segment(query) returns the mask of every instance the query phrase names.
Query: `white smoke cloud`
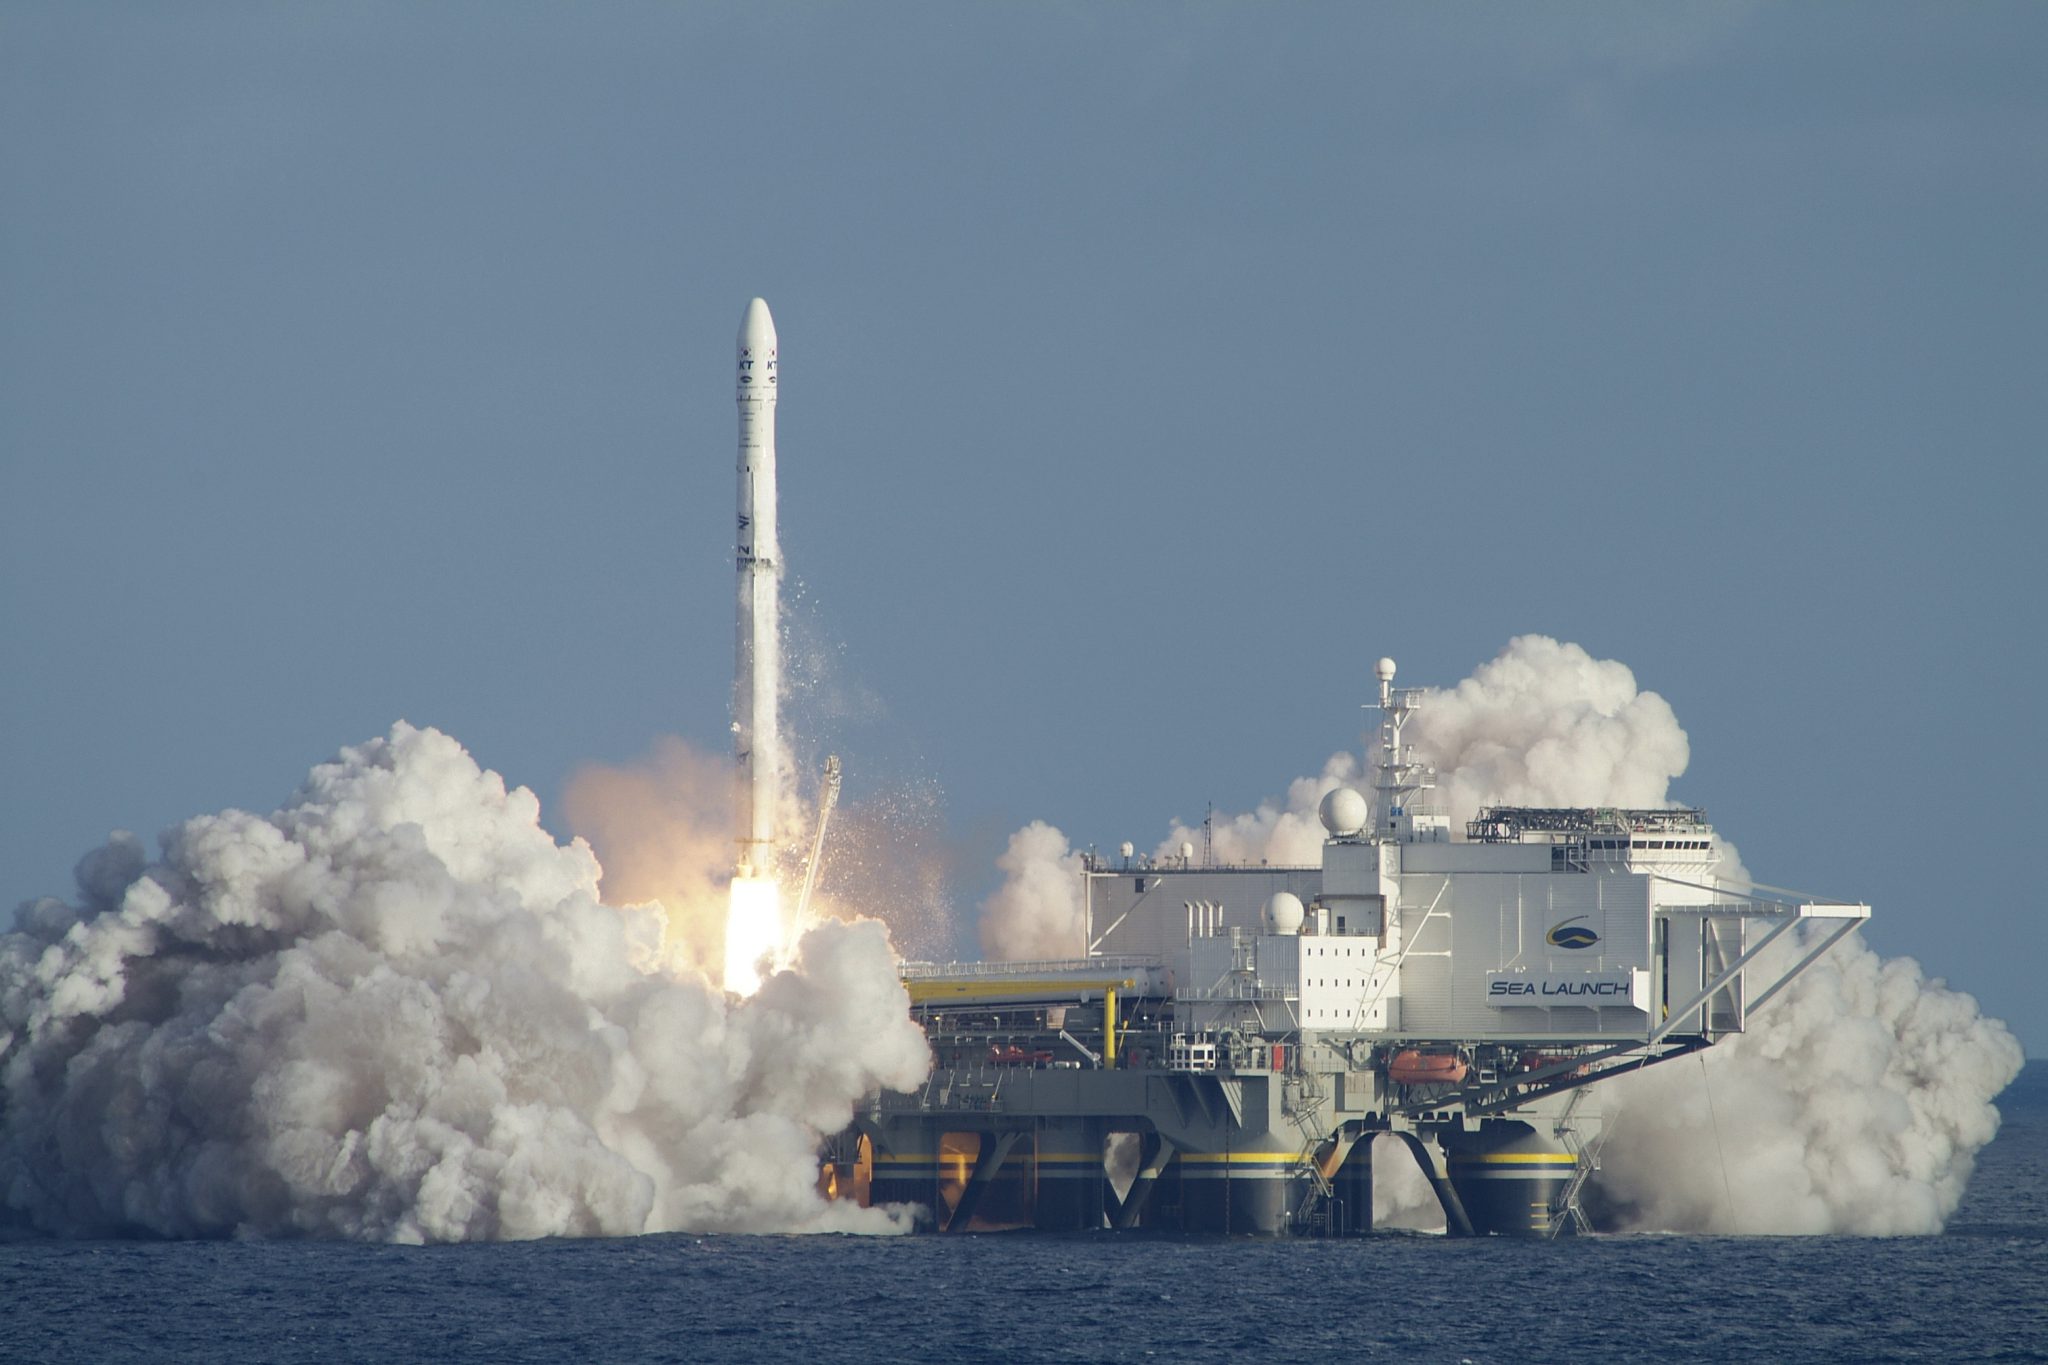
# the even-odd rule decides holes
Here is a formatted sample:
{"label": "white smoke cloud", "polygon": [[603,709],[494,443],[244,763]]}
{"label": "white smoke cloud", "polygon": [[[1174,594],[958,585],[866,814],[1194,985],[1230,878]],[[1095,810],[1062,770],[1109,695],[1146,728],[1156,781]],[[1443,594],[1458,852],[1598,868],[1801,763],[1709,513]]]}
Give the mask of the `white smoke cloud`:
{"label": "white smoke cloud", "polygon": [[139,1229],[163,1235],[320,1235],[413,1242],[682,1230],[890,1230],[904,1225],[892,1212],[823,1201],[815,1192],[817,1139],[844,1124],[861,1094],[916,1085],[930,1064],[880,924],[826,922],[802,938],[792,967],[735,1005],[698,977],[664,966],[662,914],[598,900],[598,864],[582,841],[559,847],[540,825],[538,800],[479,767],[451,737],[402,725],[316,769],[292,802],[267,818],[236,811],[190,820],[167,834],[157,863],[125,834],[80,862],[78,903],[35,902],[0,941],[0,1216],[70,1235]]}
{"label": "white smoke cloud", "polygon": [[1372,1147],[1373,1221],[1377,1228],[1441,1232],[1447,1228],[1447,1220],[1435,1193],[1413,1155],[1402,1141],[1392,1136],[1374,1138]]}
{"label": "white smoke cloud", "polygon": [[[1342,752],[1332,755],[1318,776],[1296,779],[1289,786],[1284,802],[1267,800],[1248,813],[1216,817],[1211,820],[1211,845],[1216,862],[1230,864],[1271,864],[1285,866],[1311,866],[1319,864],[1325,835],[1318,810],[1323,797],[1338,786],[1355,785],[1360,773],[1357,756]],[[1201,847],[1201,831],[1177,823],[1154,854],[1161,859],[1176,856],[1184,842]]]}
{"label": "white smoke cloud", "polygon": [[985,904],[980,929],[984,951],[991,959],[1011,961],[1076,957],[1086,950],[1081,878],[1083,860],[1057,828],[1039,820],[1012,834],[1005,852],[997,861],[1007,880]]}
{"label": "white smoke cloud", "polygon": [[1618,1078],[1604,1088],[1614,1120],[1597,1183],[1604,1220],[1632,1228],[1736,1233],[1892,1235],[1938,1233],[1961,1199],[1978,1151],[1996,1135],[2000,1118],[1991,1100],[2017,1075],[2024,1061],[2019,1042],[1998,1022],[1982,1017],[1973,998],[1926,979],[1911,958],[1884,959],[1854,936],[1841,942],[1750,1022],[1750,1031],[1700,1054]]}
{"label": "white smoke cloud", "polygon": [[1432,691],[1407,727],[1405,740],[1440,772],[1436,799],[1449,807],[1455,830],[1487,804],[1651,807],[1667,804],[1668,785],[1689,763],[1688,740],[1667,703],[1657,693],[1638,690],[1631,670],[1615,660],[1595,660],[1580,646],[1530,634],[1513,639],[1500,655],[1450,690]]}
{"label": "white smoke cloud", "polygon": [[[1081,878],[1082,857],[1057,828],[1039,820],[1014,833],[996,865],[1006,875],[1002,886],[983,904],[980,931],[984,953],[992,960],[1021,960],[1078,956],[1086,950]],[[1359,765],[1354,755],[1340,753],[1331,757],[1321,775],[1292,782],[1284,801],[1267,801],[1250,813],[1219,817],[1212,826],[1212,852],[1218,862],[1302,865],[1318,863],[1323,835],[1316,809],[1327,791],[1356,780]],[[1177,858],[1183,842],[1200,846],[1201,832],[1178,823],[1154,851],[1159,860]]]}
{"label": "white smoke cloud", "polygon": [[[1910,958],[1884,960],[1853,935],[1751,1018],[1749,1032],[1705,1052],[1604,1084],[1597,1091],[1613,1123],[1595,1187],[1610,1220],[1630,1228],[1741,1233],[1901,1233],[1938,1231],[1957,1204],[1978,1150],[1997,1133],[1994,1098],[2019,1071],[2022,1049],[2000,1022],[1983,1018],[1973,998],[1926,979]],[[1432,691],[1406,728],[1406,740],[1440,774],[1436,799],[1448,806],[1455,830],[1486,804],[1661,807],[1689,760],[1688,739],[1663,697],[1639,689],[1631,669],[1570,643],[1523,635],[1453,689]],[[1322,795],[1359,771],[1351,755],[1337,754],[1315,776],[1290,783],[1286,798],[1213,823],[1219,859],[1236,862],[1315,863],[1323,839],[1315,812]],[[1006,918],[1052,899],[1064,845],[1023,840],[1037,825],[1015,837],[1002,866],[1011,878],[986,907],[984,942],[1003,941]],[[1376,1221],[1381,1226],[1443,1226],[1426,1181],[1399,1145],[1383,1141],[1374,1153]],[[1746,879],[1737,850],[1717,837],[1724,880]],[[1169,856],[1196,832],[1178,825],[1160,847]]]}

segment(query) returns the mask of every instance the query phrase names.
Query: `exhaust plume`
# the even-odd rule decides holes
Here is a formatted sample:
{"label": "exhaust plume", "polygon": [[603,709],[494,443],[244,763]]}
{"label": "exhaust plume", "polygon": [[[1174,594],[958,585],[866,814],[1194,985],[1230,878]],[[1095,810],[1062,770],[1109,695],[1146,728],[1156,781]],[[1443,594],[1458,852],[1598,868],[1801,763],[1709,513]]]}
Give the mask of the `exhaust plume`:
{"label": "exhaust plume", "polygon": [[730,825],[731,788],[737,777],[730,755],[706,756],[676,737],[662,737],[645,760],[627,767],[587,764],[573,773],[563,789],[562,814],[570,831],[588,841],[602,862],[601,894],[612,904],[626,905],[658,904],[662,911],[665,949],[672,964],[710,978],[723,964],[727,884],[731,878],[734,846]]}
{"label": "exhaust plume", "polygon": [[[1325,834],[1318,812],[1323,797],[1338,786],[1355,785],[1360,773],[1357,756],[1341,752],[1330,757],[1317,777],[1297,779],[1289,785],[1284,804],[1268,800],[1249,813],[1215,817],[1211,824],[1213,853],[1218,862],[1245,864],[1268,862],[1278,866],[1319,865]],[[1155,850],[1155,859],[1164,860],[1174,856],[1185,842],[1200,847],[1201,831],[1178,822]]]}
{"label": "exhaust plume", "polygon": [[1927,979],[1910,958],[1883,959],[1858,937],[1842,940],[1751,1023],[1750,1030],[1699,1055],[1618,1078],[1611,1084],[1611,1130],[1594,1188],[1593,1213],[1605,1227],[1727,1233],[1892,1235],[1938,1233],[1961,1201],[1978,1151],[1996,1136],[2000,1117],[1992,1102],[2023,1066],[2022,1048],[2000,1022],[1982,1017],[1974,998]]}
{"label": "exhaust plume", "polygon": [[1081,854],[1072,850],[1060,830],[1042,821],[1036,821],[1011,836],[1005,853],[997,859],[997,866],[1007,879],[985,905],[981,925],[982,946],[990,959],[1011,961],[1076,957],[1086,953]]}
{"label": "exhaust plume", "polygon": [[[707,755],[672,735],[661,738],[645,758],[623,765],[585,764],[565,784],[562,807],[568,830],[588,841],[603,867],[601,893],[613,904],[659,904],[670,960],[710,977],[723,971],[733,847],[728,806],[736,769],[730,755]],[[843,798],[834,815],[821,878],[799,931],[817,919],[879,919],[899,952],[921,960],[950,953],[954,917],[946,885],[948,862],[940,835],[941,794],[934,783],[917,782]],[[808,851],[817,818],[815,804],[799,795],[796,775],[788,772],[780,784],[782,846]],[[795,891],[803,882],[802,857],[793,854],[777,869],[783,888],[784,913],[794,916]]]}
{"label": "exhaust plume", "polygon": [[[132,835],[118,834],[78,865],[79,898],[31,902],[0,942],[0,1217],[64,1235],[323,1236],[418,1242],[664,1231],[894,1231],[907,1225],[903,1212],[824,1202],[815,1192],[816,1146],[870,1089],[914,1087],[930,1065],[879,923],[818,923],[797,942],[792,965],[735,1005],[694,972],[702,944],[653,907],[603,904],[596,858],[580,839],[561,847],[540,825],[537,798],[483,769],[449,736],[403,724],[317,768],[290,802],[268,817],[235,811],[192,819],[166,833],[154,863]],[[722,824],[727,785],[711,793]]]}

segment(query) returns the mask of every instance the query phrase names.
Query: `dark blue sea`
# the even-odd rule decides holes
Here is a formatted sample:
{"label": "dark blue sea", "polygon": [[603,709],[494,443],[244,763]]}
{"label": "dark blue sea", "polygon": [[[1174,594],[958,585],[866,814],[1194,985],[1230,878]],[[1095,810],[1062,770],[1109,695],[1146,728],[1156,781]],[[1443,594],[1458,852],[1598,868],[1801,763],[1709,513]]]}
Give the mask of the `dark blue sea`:
{"label": "dark blue sea", "polygon": [[1606,1236],[1539,1244],[1385,1233],[1359,1242],[1186,1240],[1125,1235],[859,1239],[671,1236],[425,1248],[296,1242],[0,1242],[0,1361],[820,1361],[892,1359],[1223,1360],[1275,1353],[1294,1360],[1549,1361],[1697,1359],[1870,1361],[2048,1360],[2048,1063],[2034,1062],[1999,1102],[2005,1120],[1945,1236],[1895,1239]]}

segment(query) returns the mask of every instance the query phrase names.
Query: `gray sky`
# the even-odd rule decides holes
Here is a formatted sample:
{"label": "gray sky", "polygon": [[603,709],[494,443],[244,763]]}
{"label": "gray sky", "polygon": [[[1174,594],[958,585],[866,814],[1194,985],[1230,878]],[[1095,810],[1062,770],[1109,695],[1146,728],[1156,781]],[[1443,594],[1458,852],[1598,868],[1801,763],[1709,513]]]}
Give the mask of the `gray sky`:
{"label": "gray sky", "polygon": [[1394,654],[1406,683],[1453,683],[1524,631],[1577,641],[1671,700],[1694,751],[1676,796],[1704,806],[1763,880],[1871,901],[1878,948],[1913,955],[2048,1049],[2040,898],[2026,869],[2040,846],[2043,453],[2048,444],[2048,8],[2038,5],[392,5],[14,4],[0,8],[0,769],[0,905],[68,889],[71,863],[116,825],[147,833],[228,804],[271,810],[316,762],[405,718],[442,727],[551,806],[579,763],[633,761],[663,732],[724,746],[731,656],[732,340],[746,298],[767,296],[783,337],[783,526],[803,654],[822,661],[805,723],[847,758],[849,792],[936,783],[965,921],[1011,828],[1045,817],[1080,842],[1156,841],[1172,817],[1246,808],[1357,739],[1373,659]]}

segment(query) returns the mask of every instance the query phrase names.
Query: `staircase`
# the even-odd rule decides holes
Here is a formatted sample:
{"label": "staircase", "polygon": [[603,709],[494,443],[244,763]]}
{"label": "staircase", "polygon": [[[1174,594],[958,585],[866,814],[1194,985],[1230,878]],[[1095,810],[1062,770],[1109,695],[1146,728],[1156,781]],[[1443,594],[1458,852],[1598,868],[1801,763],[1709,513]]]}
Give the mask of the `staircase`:
{"label": "staircase", "polygon": [[1290,1228],[1299,1235],[1329,1236],[1332,1207],[1332,1188],[1317,1154],[1328,1139],[1318,1121],[1326,1097],[1319,1079],[1314,1073],[1304,1071],[1300,1077],[1300,1089],[1290,1114],[1303,1137],[1303,1145],[1297,1158],[1295,1173],[1303,1188],[1302,1196],[1291,1217]]}
{"label": "staircase", "polygon": [[1568,1228],[1575,1234],[1591,1234],[1592,1228],[1578,1197],[1593,1173],[1599,1169],[1598,1156],[1606,1136],[1604,1125],[1590,1142],[1582,1140],[1578,1125],[1572,1121],[1577,1108],[1587,1092],[1587,1086],[1572,1091],[1562,1114],[1553,1131],[1575,1159],[1575,1168],[1550,1208],[1548,1235],[1553,1240]]}

